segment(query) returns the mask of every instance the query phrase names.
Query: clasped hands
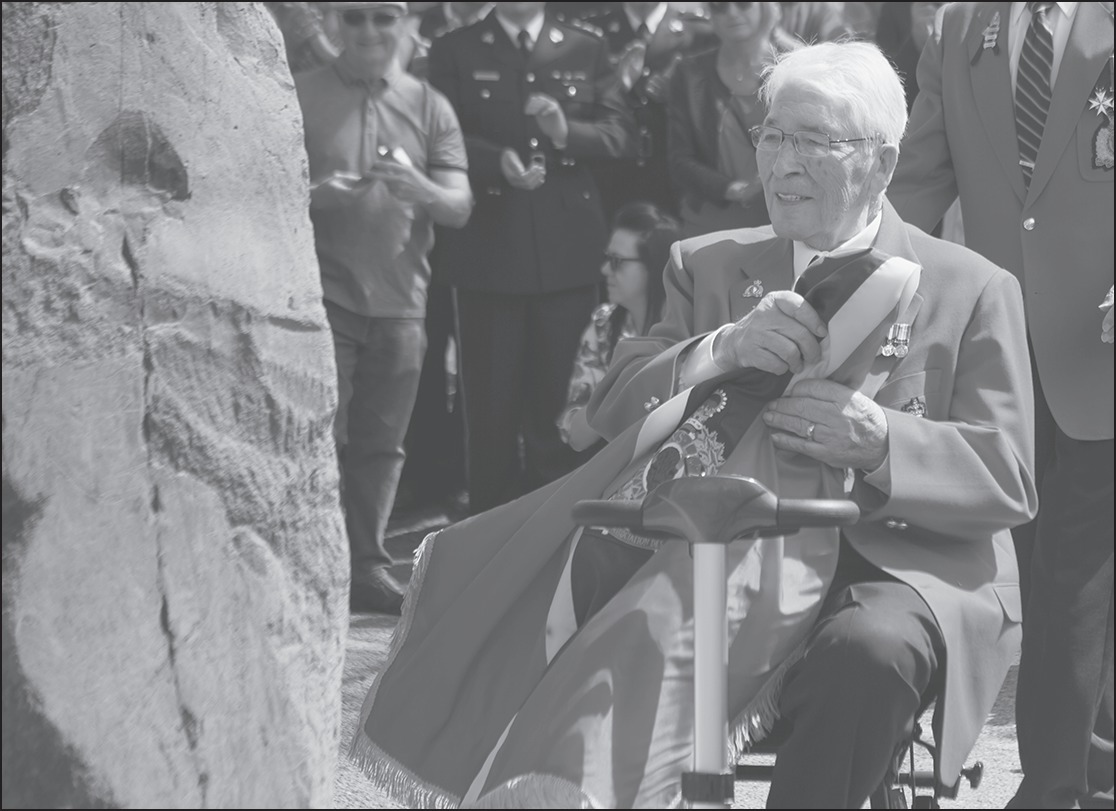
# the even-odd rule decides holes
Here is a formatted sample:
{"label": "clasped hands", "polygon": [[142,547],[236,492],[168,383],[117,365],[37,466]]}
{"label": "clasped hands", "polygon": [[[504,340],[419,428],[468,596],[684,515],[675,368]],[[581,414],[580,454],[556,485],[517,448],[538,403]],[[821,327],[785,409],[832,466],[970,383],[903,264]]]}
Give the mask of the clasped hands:
{"label": "clasped hands", "polygon": [[[883,409],[867,396],[846,386],[824,379],[804,379],[789,388],[784,395],[768,404],[762,417],[772,431],[772,440],[777,448],[800,453],[832,467],[873,471],[883,463],[888,453],[888,423]],[[817,312],[799,295],[791,291],[776,291],[765,296],[751,313],[718,333],[713,344],[713,360],[723,369],[752,368],[778,375],[799,372],[822,357],[821,341],[828,333]]]}

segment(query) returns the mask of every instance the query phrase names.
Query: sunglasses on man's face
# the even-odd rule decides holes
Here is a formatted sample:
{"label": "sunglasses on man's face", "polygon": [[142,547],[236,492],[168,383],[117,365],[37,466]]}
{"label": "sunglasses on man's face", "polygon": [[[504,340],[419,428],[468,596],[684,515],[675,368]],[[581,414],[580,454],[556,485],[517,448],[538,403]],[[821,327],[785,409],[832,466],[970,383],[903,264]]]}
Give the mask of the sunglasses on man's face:
{"label": "sunglasses on man's face", "polygon": [[710,2],[708,4],[712,13],[724,13],[728,11],[730,6],[735,8],[741,12],[746,12],[750,10],[755,3],[753,2]]}
{"label": "sunglasses on man's face", "polygon": [[376,28],[388,28],[394,26],[402,16],[398,13],[386,10],[367,10],[351,9],[343,12],[342,19],[345,24],[352,27],[359,27],[369,20]]}

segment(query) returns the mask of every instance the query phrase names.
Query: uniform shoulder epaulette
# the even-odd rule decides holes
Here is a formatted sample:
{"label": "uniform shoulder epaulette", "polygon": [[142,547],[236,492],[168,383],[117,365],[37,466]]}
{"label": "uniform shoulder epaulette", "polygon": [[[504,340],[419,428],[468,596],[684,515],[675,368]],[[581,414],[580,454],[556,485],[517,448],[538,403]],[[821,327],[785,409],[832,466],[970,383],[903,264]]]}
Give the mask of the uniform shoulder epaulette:
{"label": "uniform shoulder epaulette", "polygon": [[597,26],[578,18],[566,19],[565,24],[569,26],[585,32],[599,38],[603,38],[604,34],[603,30]]}

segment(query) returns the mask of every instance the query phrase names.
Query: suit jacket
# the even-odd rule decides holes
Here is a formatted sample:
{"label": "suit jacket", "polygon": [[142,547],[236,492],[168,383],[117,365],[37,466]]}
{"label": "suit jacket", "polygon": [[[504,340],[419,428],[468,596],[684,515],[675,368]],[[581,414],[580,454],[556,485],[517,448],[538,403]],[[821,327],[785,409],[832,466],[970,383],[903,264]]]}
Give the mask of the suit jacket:
{"label": "suit jacket", "polygon": [[[447,236],[447,281],[471,290],[511,294],[538,294],[599,283],[600,256],[607,234],[598,190],[585,160],[626,155],[631,146],[631,122],[614,80],[604,39],[579,22],[564,23],[549,15],[527,61],[492,14],[476,24],[450,32],[434,41],[430,54],[430,80],[454,105],[464,134],[469,160],[469,178],[477,201],[468,226]],[[559,151],[523,111],[530,93],[546,93],[561,102],[569,123],[568,143]],[[545,183],[533,192],[514,189],[504,178],[498,165],[503,149],[515,148],[526,165],[533,151],[545,155],[547,173]]]}
{"label": "suit jacket", "polygon": [[[1022,301],[1017,280],[970,250],[932,238],[901,221],[887,201],[876,245],[883,252],[919,263],[923,268],[917,293],[905,313],[895,312],[895,321],[913,324],[908,355],[902,359],[878,355],[871,373],[886,376],[875,397],[888,416],[890,492],[887,496],[857,475],[851,496],[863,511],[860,523],[844,531],[850,543],[871,562],[915,588],[934,612],[947,644],[944,699],[939,706],[942,780],[954,782],[1019,648],[1021,611],[1016,561],[1009,528],[1029,520],[1038,508],[1033,473],[1033,405]],[[665,273],[667,299],[664,319],[644,338],[622,340],[587,409],[590,426],[610,439],[644,416],[645,411],[675,394],[679,365],[687,350],[708,333],[747,314],[760,299],[743,294],[756,281],[767,291],[792,288],[792,242],[775,236],[769,227],[716,233],[676,243]],[[720,475],[744,471],[730,455]],[[890,319],[868,340],[883,344]]]}
{"label": "suit jacket", "polygon": [[[1100,341],[1100,303],[1113,283],[1113,184],[1111,124],[1090,107],[1089,100],[1098,88],[1111,89],[1113,40],[1112,3],[1079,3],[1061,64],[1030,188],[1025,189],[1020,169],[1008,59],[1010,3],[955,3],[946,7],[939,29],[924,48],[917,74],[920,89],[889,195],[905,220],[929,230],[955,198],[960,197],[967,245],[1016,275],[1024,288],[1030,336],[1042,386],[1054,418],[1065,433],[1077,440],[1113,439],[1113,349]],[[983,49],[984,33],[997,13],[1001,22],[997,49]],[[1098,161],[1098,138],[1103,153],[1106,124],[1109,162]]]}

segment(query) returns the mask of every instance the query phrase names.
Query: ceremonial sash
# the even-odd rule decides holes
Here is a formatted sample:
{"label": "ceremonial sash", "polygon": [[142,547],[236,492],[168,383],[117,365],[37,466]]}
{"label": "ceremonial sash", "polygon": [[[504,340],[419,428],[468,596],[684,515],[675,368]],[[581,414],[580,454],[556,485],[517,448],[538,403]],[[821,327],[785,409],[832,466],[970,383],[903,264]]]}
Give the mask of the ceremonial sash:
{"label": "ceremonial sash", "polygon": [[[879,336],[917,289],[918,266],[872,252],[836,260],[834,272],[806,295],[830,327],[819,362],[795,377],[754,373],[722,378],[680,393],[624,434],[579,471],[549,487],[427,539],[419,551],[411,585],[385,670],[369,692],[351,751],[368,773],[405,804],[452,808],[460,804],[491,807],[666,806],[679,803],[679,781],[692,753],[692,568],[685,543],[659,548],[614,597],[579,629],[575,620],[570,589],[572,556],[582,534],[569,523],[568,510],[579,498],[634,497],[668,477],[726,472],[752,474],[785,498],[839,497],[845,474],[800,456],[775,451],[763,421],[755,419],[764,403],[804,377],[827,377],[872,395],[882,378],[872,373]],[[734,716],[731,754],[770,724],[780,677],[815,618],[837,560],[837,533],[818,529],[783,538],[732,543],[728,555],[730,710]]]}

